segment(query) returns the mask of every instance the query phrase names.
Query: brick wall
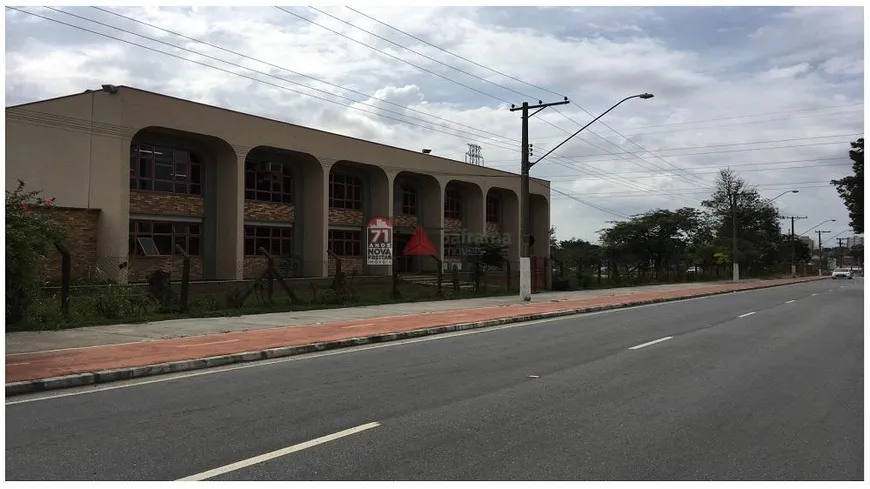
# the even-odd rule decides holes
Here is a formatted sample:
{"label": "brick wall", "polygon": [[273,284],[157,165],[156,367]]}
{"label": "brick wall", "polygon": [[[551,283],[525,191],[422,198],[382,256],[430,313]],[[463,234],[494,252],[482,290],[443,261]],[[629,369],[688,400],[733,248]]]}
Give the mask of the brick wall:
{"label": "brick wall", "polygon": [[460,219],[446,218],[445,216],[444,221],[444,228],[447,230],[462,230],[463,226],[462,220]]}
{"label": "brick wall", "polygon": [[365,224],[363,211],[357,210],[338,208],[329,208],[329,224],[337,225],[358,226],[362,226]]}
{"label": "brick wall", "polygon": [[264,221],[271,221],[294,222],[295,218],[295,206],[291,204],[287,204],[255,201],[250,200],[246,200],[244,204],[244,219]]}
{"label": "brick wall", "polygon": [[[341,257],[342,267],[342,271],[349,277],[352,273],[355,269],[358,276],[364,272],[365,256],[360,256],[358,257]],[[331,255],[328,261],[328,275],[335,275],[336,269],[336,261]],[[364,249],[362,253],[365,253]]]}
{"label": "brick wall", "polygon": [[[67,231],[67,239],[65,245],[71,253],[71,276],[72,280],[94,276],[96,267],[97,233],[99,210],[92,209],[55,208],[51,212],[54,220]],[[54,284],[61,282],[62,274],[61,268],[62,256],[56,249],[52,243],[48,249],[47,255],[43,262],[40,274],[44,281]]]}
{"label": "brick wall", "polygon": [[[155,270],[161,269],[170,272],[172,280],[180,280],[182,276],[182,267],[183,259],[179,254],[172,256],[157,256],[153,257],[137,256],[131,256],[129,263],[128,282],[142,282],[146,281],[149,274]],[[198,257],[191,257],[190,280],[202,280],[202,259]]]}
{"label": "brick wall", "polygon": [[204,199],[199,196],[130,190],[130,213],[151,214],[168,214],[179,215],[204,216]]}
{"label": "brick wall", "polygon": [[250,257],[252,256],[245,256],[243,264],[243,279],[253,279],[258,277],[267,270],[267,258],[260,256]]}
{"label": "brick wall", "polygon": [[500,228],[499,224],[495,223],[487,222],[486,225],[486,233],[489,234],[499,234],[500,232],[499,228]]}
{"label": "brick wall", "polygon": [[393,226],[397,228],[403,227],[412,228],[416,228],[418,221],[418,217],[413,215],[395,215],[394,218]]}

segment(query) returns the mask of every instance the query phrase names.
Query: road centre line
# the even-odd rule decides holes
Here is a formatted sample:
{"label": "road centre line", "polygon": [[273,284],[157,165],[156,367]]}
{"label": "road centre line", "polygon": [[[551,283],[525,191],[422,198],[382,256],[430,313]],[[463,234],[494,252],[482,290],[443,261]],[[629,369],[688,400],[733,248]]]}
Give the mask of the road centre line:
{"label": "road centre line", "polygon": [[795,302],[795,300],[790,300],[788,301],[784,302],[787,304],[789,304]]}
{"label": "road centre line", "polygon": [[655,344],[672,339],[674,337],[671,336],[662,338],[649,342],[634,346],[629,348],[630,350],[634,350],[638,349]]}
{"label": "road centre line", "polygon": [[738,318],[742,318],[756,314],[756,312],[752,311],[754,312],[749,312],[738,316]]}
{"label": "road centre line", "polygon": [[179,479],[179,481],[201,481],[274,459],[341,438],[365,431],[380,426],[379,422],[373,422],[358,426],[328,435],[284,448],[227,465]]}

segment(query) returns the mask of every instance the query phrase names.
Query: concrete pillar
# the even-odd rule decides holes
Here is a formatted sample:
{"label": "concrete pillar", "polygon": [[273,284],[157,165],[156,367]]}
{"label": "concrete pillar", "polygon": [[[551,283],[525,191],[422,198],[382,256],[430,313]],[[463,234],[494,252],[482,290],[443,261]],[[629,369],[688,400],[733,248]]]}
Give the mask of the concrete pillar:
{"label": "concrete pillar", "polygon": [[[443,261],[444,255],[443,243],[444,237],[443,229],[444,225],[444,187],[437,179],[430,177],[419,178],[418,211],[418,224],[423,227],[436,250],[438,258]],[[420,260],[425,264],[431,264],[434,259],[427,258]],[[437,263],[431,265],[432,270],[437,267]],[[425,269],[431,268],[427,265]]]}
{"label": "concrete pillar", "polygon": [[533,256],[545,257],[549,257],[549,232],[550,226],[549,217],[550,219],[549,204],[547,198],[541,195],[531,194],[530,198],[531,216],[531,232],[536,241],[532,251]]}
{"label": "concrete pillar", "polygon": [[328,197],[328,183],[329,167],[325,165],[319,160],[313,157],[311,164],[299,165],[295,170],[301,183],[299,197],[294,199],[295,204],[294,240],[298,241],[297,249],[302,257],[302,275],[309,277],[328,277],[328,222],[329,218]]}
{"label": "concrete pillar", "polygon": [[[388,174],[380,168],[366,164],[366,187],[364,191],[368,205],[364,225],[374,217],[384,217],[388,218],[393,215],[394,190],[393,192],[394,175]],[[364,269],[369,273],[375,275],[391,275],[393,266],[372,266],[364,265]],[[362,243],[363,259],[366,259],[369,236],[365,227],[362,234]],[[393,252],[395,257],[395,240],[393,239],[394,247]]]}
{"label": "concrete pillar", "polygon": [[507,235],[510,241],[509,252],[508,258],[511,262],[512,269],[516,269],[515,265],[518,261],[520,256],[520,244],[521,246],[520,227],[519,202],[518,196],[515,192],[508,190],[501,192],[500,209],[500,230],[503,235]]}
{"label": "concrete pillar", "polygon": [[215,165],[216,181],[214,187],[216,193],[208,198],[214,203],[206,206],[215,210],[214,218],[216,224],[214,247],[214,278],[226,280],[239,280],[243,278],[244,266],[244,180],[245,154],[237,155],[229,148],[216,152],[215,156],[216,160]]}

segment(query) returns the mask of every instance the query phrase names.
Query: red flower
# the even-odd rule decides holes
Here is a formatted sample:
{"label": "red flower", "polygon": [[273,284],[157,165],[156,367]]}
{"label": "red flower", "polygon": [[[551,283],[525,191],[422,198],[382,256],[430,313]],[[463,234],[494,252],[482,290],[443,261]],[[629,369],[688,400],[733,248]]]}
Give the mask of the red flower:
{"label": "red flower", "polygon": [[54,199],[47,199],[44,201],[45,205],[53,205],[54,203]]}
{"label": "red flower", "polygon": [[22,204],[21,208],[26,211],[27,209],[28,211],[28,205],[26,204]]}

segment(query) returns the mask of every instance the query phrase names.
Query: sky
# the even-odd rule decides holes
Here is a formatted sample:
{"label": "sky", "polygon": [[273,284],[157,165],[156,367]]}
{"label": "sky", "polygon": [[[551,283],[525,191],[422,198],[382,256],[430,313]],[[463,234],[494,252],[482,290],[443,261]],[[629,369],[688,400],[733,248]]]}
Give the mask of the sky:
{"label": "sky", "polygon": [[534,160],[625,97],[649,91],[655,98],[627,100],[533,167],[532,176],[551,180],[551,219],[559,239],[579,238],[594,241],[608,222],[659,208],[697,207],[711,193],[718,170],[729,166],[768,199],[797,188],[776,200],[782,215],[808,217],[795,223],[796,233],[829,219],[837,219],[818,228],[838,233],[848,229],[848,213],[829,180],[850,174],[849,142],[863,136],[863,7],[280,7],[59,7],[60,12],[40,7],[19,7],[31,13],[105,34],[111,38],[6,9],[6,106],[98,88],[102,84],[126,85],[418,151],[425,146],[435,155],[464,161],[469,143],[480,144],[487,167],[519,172],[521,120],[510,104],[571,100],[569,104],[545,109],[529,121]]}

